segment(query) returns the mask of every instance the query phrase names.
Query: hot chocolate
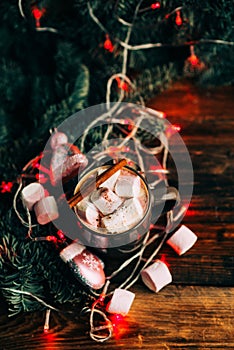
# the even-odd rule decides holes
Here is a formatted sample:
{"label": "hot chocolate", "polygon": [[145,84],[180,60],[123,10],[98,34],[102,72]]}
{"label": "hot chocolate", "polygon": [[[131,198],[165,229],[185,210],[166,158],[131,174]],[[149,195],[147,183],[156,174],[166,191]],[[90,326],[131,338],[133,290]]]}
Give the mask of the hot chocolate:
{"label": "hot chocolate", "polygon": [[[85,196],[74,208],[79,220],[86,226],[93,231],[104,234],[115,234],[125,232],[135,227],[142,221],[149,206],[149,193],[144,179],[134,170],[127,167],[125,167],[119,170],[98,187],[92,191],[89,195]],[[90,180],[98,176],[108,168],[108,166],[104,166],[93,170],[84,176],[77,186],[75,192],[76,192]]]}

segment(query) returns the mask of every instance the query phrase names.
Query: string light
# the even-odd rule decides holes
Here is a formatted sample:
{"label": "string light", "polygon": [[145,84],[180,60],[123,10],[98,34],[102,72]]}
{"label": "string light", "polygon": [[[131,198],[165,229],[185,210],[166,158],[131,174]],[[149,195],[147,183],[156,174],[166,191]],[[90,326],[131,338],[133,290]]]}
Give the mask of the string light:
{"label": "string light", "polygon": [[[217,39],[205,39],[195,40],[188,42],[181,43],[173,45],[172,44],[154,43],[149,43],[137,45],[130,45],[125,42],[124,42],[117,38],[114,39],[123,47],[133,51],[149,49],[159,47],[177,47],[182,45],[200,44],[204,44],[208,43],[213,44],[217,44],[233,46],[234,42]],[[94,13],[89,1],[88,1],[87,5],[89,13],[90,16],[93,20],[103,32],[108,33],[108,31],[105,27],[100,21]],[[183,6],[179,7],[178,7],[165,16],[166,20],[168,18],[174,13],[181,10]],[[139,10],[140,14],[141,10]]]}
{"label": "string light", "polygon": [[0,187],[1,194],[2,193],[10,193],[12,190],[12,188],[14,184],[13,182],[8,182],[2,181]]}
{"label": "string light", "polygon": [[151,4],[151,8],[152,10],[159,9],[161,6],[160,2],[156,2],[156,3]]}
{"label": "string light", "polygon": [[[184,213],[183,207],[174,218],[174,212],[171,211],[167,213],[167,221],[165,233],[159,244],[151,255],[147,260],[144,260],[143,254],[147,246],[151,244],[160,237],[158,233],[149,239],[149,231],[147,234],[139,251],[132,257],[123,263],[112,275],[107,278],[107,283],[104,288],[103,292],[99,295],[98,299],[94,302],[90,310],[90,335],[93,340],[101,342],[105,341],[111,337],[113,332],[113,325],[110,319],[106,316],[104,312],[96,307],[103,305],[106,295],[108,285],[111,279],[131,263],[134,259],[138,258],[137,262],[130,275],[120,287],[129,288],[138,280],[141,270],[148,266],[158,253],[166,239],[170,231],[172,224]],[[119,88],[124,92],[128,92],[130,87],[136,89],[136,88],[126,74],[127,70],[128,50],[137,50],[163,46],[168,46],[161,43],[149,43],[141,45],[129,45],[133,24],[138,12],[140,12],[139,8],[142,2],[141,0],[136,7],[132,23],[129,25],[129,23],[124,24],[129,26],[128,31],[124,42],[116,39],[124,49],[122,69],[121,73],[115,73],[108,81],[107,88],[106,101],[109,108],[110,106],[111,87],[114,80],[116,81]],[[145,113],[139,117],[128,135],[118,147],[122,149],[129,138],[133,139],[139,161],[139,165],[142,161],[139,150],[140,146],[136,141],[135,135],[142,121],[151,117],[150,114]],[[90,16],[106,34],[106,40],[103,45],[106,50],[113,52],[114,47],[105,28],[94,14],[89,1],[87,5],[88,7]],[[118,110],[119,103],[124,97],[124,93],[121,93],[117,103],[104,114],[95,120],[95,123],[108,117],[112,116],[113,112]],[[94,315],[96,314],[102,316],[105,324],[103,326],[95,327],[94,324]],[[33,14],[37,22],[36,23],[37,30],[48,30],[45,28],[40,28],[40,20],[43,14],[38,12]],[[33,240],[38,241],[42,240],[51,241],[56,243],[59,240],[54,236],[47,236],[45,237],[37,237]],[[175,10],[170,13],[176,12],[176,23],[178,26],[183,24],[180,14],[180,10]],[[163,164],[162,169],[166,171],[167,150],[165,150],[163,157]],[[161,145],[153,150],[150,150],[149,153],[161,150],[166,147],[161,138]],[[88,132],[93,125],[92,122],[83,135],[82,140],[83,145]],[[158,2],[151,5],[151,9],[160,8],[160,3]],[[137,270],[141,261],[146,261],[139,273]],[[97,332],[107,329],[108,334],[103,336]],[[62,232],[58,231],[57,234],[60,239],[65,238]],[[173,126],[173,130],[178,132],[180,130],[178,126]],[[49,329],[49,321],[45,321],[46,329]],[[122,321],[119,318],[120,315],[115,315],[116,321]],[[179,15],[181,22],[179,25],[177,18]]]}
{"label": "string light", "polygon": [[182,21],[181,15],[180,11],[176,11],[176,17],[175,22],[177,26],[181,26],[183,22]]}
{"label": "string light", "polygon": [[167,137],[169,138],[181,131],[181,126],[179,125],[173,124],[175,125],[170,125],[167,127],[165,132]]}
{"label": "string light", "polygon": [[126,319],[123,315],[119,314],[113,314],[109,316],[109,317],[112,323],[113,329],[113,336],[115,340],[119,340],[128,333],[129,329],[129,325]]}
{"label": "string light", "polygon": [[114,47],[110,39],[108,34],[106,34],[106,39],[103,46],[105,50],[109,51],[111,54],[114,50]]}
{"label": "string light", "polygon": [[58,237],[62,240],[66,239],[65,238],[65,236],[62,230],[58,230],[57,233]]}
{"label": "string light", "polygon": [[168,266],[166,267],[170,267],[170,265],[167,258],[166,254],[162,254],[160,258],[160,262],[161,261],[165,264]]}
{"label": "string light", "polygon": [[116,79],[118,87],[119,88],[127,92],[129,91],[129,87],[127,83],[122,80],[118,77],[116,77]]}
{"label": "string light", "polygon": [[192,44],[190,47],[190,58],[189,56],[188,60],[191,64],[192,66],[196,66],[199,62],[199,60],[197,56],[196,56],[194,51],[194,47]]}
{"label": "string light", "polygon": [[155,2],[157,3],[153,3],[149,6],[145,8],[140,9],[138,12],[141,13],[151,10],[159,9],[161,6],[160,2]]}
{"label": "string light", "polygon": [[38,173],[35,175],[35,179],[37,180],[42,184],[46,183],[48,181],[48,177],[47,179],[44,174]]}
{"label": "string light", "polygon": [[194,45],[191,45],[190,48],[190,56],[186,59],[184,67],[184,72],[186,76],[193,76],[199,74],[206,69],[206,67],[205,63],[200,60],[195,53]]}
{"label": "string light", "polygon": [[37,7],[36,6],[32,8],[32,13],[35,19],[36,23],[36,27],[39,28],[41,26],[40,23],[41,18],[44,14],[46,12],[45,8],[42,8],[41,10]]}

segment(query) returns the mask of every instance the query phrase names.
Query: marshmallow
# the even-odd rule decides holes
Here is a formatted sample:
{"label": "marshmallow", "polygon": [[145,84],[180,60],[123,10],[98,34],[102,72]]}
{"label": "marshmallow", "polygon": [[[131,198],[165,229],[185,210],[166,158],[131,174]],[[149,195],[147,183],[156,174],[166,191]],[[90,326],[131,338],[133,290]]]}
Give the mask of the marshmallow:
{"label": "marshmallow", "polygon": [[107,215],[114,212],[118,207],[122,204],[123,200],[117,196],[114,192],[107,188],[101,188],[97,190],[96,190],[91,194],[90,198],[93,203],[99,210],[103,215]]}
{"label": "marshmallow", "polygon": [[95,227],[97,227],[100,220],[99,216],[99,212],[95,205],[89,201],[89,197],[86,197],[80,201],[77,205],[75,209],[76,209],[76,213],[84,218],[90,224]]}
{"label": "marshmallow", "polygon": [[188,251],[195,243],[197,241],[197,237],[189,228],[184,225],[182,225],[172,236],[168,241],[167,239],[167,244],[171,246],[177,253],[179,255],[181,255]]}
{"label": "marshmallow", "polygon": [[142,207],[138,199],[136,198],[130,198],[132,199],[125,200],[125,202],[113,213],[109,215],[102,218],[102,223],[107,230],[112,233],[117,232],[115,233],[119,233],[127,230],[135,226],[143,217],[144,212]]}
{"label": "marshmallow", "polygon": [[67,135],[61,132],[55,132],[51,137],[50,142],[51,148],[54,150],[60,146],[65,145],[63,144],[67,144],[68,140],[68,139]]}
{"label": "marshmallow", "polygon": [[58,146],[54,151],[54,152],[51,159],[50,168],[50,176],[51,182],[54,186],[55,185],[61,180],[62,176],[63,164],[64,164],[66,159],[67,159],[67,150],[62,146]]}
{"label": "marshmallow", "polygon": [[85,215],[85,212],[89,204],[91,204],[90,199],[89,201],[89,196],[84,197],[75,207],[75,210],[80,213],[82,214],[80,215]]}
{"label": "marshmallow", "polygon": [[99,213],[96,207],[91,203],[90,204],[87,208],[85,214],[86,219],[88,223],[92,225],[93,227],[97,227],[100,220],[99,217]]}
{"label": "marshmallow", "polygon": [[147,287],[151,290],[155,292],[157,292],[163,288],[163,287],[172,282],[172,277],[170,272],[166,264],[160,260],[156,260],[156,262],[145,269],[141,271],[141,276],[142,280]]}
{"label": "marshmallow", "polygon": [[130,309],[132,304],[135,297],[135,294],[129,291],[122,289],[115,289],[114,293],[110,302],[107,306],[107,312],[111,313],[120,314],[124,316],[127,315]]}
{"label": "marshmallow", "polygon": [[123,197],[136,197],[140,194],[141,186],[141,180],[139,176],[124,175],[120,175],[117,180],[115,187],[115,191],[118,196]]}
{"label": "marshmallow", "polygon": [[[108,188],[113,191],[117,180],[120,174],[120,170],[118,171],[107,179],[101,186],[100,184],[100,187],[104,187]],[[99,169],[98,171],[98,175],[100,175],[107,169]]]}
{"label": "marshmallow", "polygon": [[50,196],[43,198],[35,204],[34,208],[37,220],[39,224],[44,225],[58,218],[59,214],[58,215],[58,210],[56,202],[54,197],[53,196]]}
{"label": "marshmallow", "polygon": [[38,183],[34,182],[36,183],[32,183],[27,186],[22,190],[21,195],[24,206],[28,208],[31,211],[35,203],[42,199],[45,195],[44,189],[42,185]]}

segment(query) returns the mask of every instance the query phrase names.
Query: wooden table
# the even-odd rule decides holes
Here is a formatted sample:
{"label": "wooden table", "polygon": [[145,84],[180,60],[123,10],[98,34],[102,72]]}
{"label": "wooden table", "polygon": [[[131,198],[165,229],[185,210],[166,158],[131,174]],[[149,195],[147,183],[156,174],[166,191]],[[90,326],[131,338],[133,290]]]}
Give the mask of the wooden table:
{"label": "wooden table", "polygon": [[53,312],[51,319],[51,328],[49,334],[43,334],[44,312],[25,314],[9,319],[4,314],[0,319],[0,350],[38,349],[55,350],[62,349],[66,350],[77,349],[91,350],[98,349],[166,349],[234,349],[234,202],[234,121],[233,114],[234,108],[233,87],[201,89],[184,82],[175,84],[171,89],[163,93],[150,102],[150,106],[166,112],[170,122],[182,125],[181,134],[190,152],[194,168],[195,186],[191,206],[183,222],[197,234],[199,239],[195,246],[183,256],[179,257],[169,248],[164,248],[163,252],[170,266],[174,282],[156,294],[151,292],[139,282],[132,289],[137,295],[129,316],[113,338],[104,344],[99,344],[89,339],[88,325],[77,317],[70,317]]}

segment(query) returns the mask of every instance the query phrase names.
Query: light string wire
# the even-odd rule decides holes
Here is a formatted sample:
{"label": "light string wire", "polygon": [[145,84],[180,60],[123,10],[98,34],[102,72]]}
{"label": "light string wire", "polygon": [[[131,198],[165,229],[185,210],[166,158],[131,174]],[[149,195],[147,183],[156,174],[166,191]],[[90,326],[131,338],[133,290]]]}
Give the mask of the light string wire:
{"label": "light string wire", "polygon": [[[97,298],[93,304],[92,303],[91,309],[87,310],[90,311],[90,337],[97,342],[104,342],[111,338],[113,334],[113,326],[111,321],[110,320],[103,311],[97,308],[98,304],[100,303],[102,304],[107,294],[108,286],[109,288],[110,281],[107,280],[104,286],[103,290],[98,299]],[[101,326],[94,326],[94,321],[95,313],[100,315],[102,316],[104,321],[105,321],[105,325]],[[103,335],[96,332],[102,331],[107,329],[108,330],[108,334],[107,335]]]}
{"label": "light string wire", "polygon": [[[98,297],[90,310],[90,336],[94,341],[103,342],[107,340],[112,336],[113,330],[111,322],[105,314],[105,313],[96,307],[102,298],[113,293],[106,294],[111,279],[119,273],[130,264],[133,260],[138,259],[131,273],[125,281],[120,286],[120,288],[129,289],[138,279],[142,270],[154,259],[165,241],[169,232],[169,227],[173,218],[173,212],[167,213],[167,224],[165,233],[156,249],[146,261],[143,266],[137,274],[136,273],[141,261],[145,261],[143,257],[146,247],[153,243],[162,236],[157,233],[150,238],[149,237],[150,232],[147,233],[139,250],[135,255],[126,261],[115,271],[110,276],[106,278],[106,284],[101,294],[91,293]],[[81,145],[81,151],[83,151],[86,137],[93,126],[98,122],[109,118],[109,121],[114,121],[113,112],[120,113],[118,110],[120,103],[124,97],[125,92],[121,89],[118,101],[110,108],[111,90],[113,83],[116,78],[120,78],[122,81],[126,81],[133,90],[136,90],[136,87],[126,75],[129,50],[136,50],[154,47],[154,45],[161,46],[163,44],[155,44],[135,45],[133,46],[129,44],[133,26],[142,2],[141,0],[136,7],[134,14],[132,24],[128,23],[118,17],[119,21],[128,26],[127,34],[124,42],[119,41],[123,48],[123,60],[121,73],[112,74],[107,83],[106,100],[108,111],[97,118],[88,126],[82,136]],[[144,163],[140,151],[144,151],[150,154],[159,152],[164,149],[163,164],[162,172],[166,170],[166,164],[168,152],[167,145],[167,140],[166,136],[160,136],[161,145],[151,149],[147,150],[139,143],[135,136],[143,120],[150,118],[149,113],[153,114],[159,118],[163,118],[163,113],[159,111],[155,111],[145,107],[146,113],[142,114],[136,121],[136,123],[131,132],[126,137],[118,147],[121,148],[127,144],[130,139],[133,139],[138,161],[141,166],[143,174],[145,174]],[[14,199],[14,208],[20,220],[25,226],[29,227],[29,235],[31,235],[31,229],[33,226],[31,223],[31,217],[29,211],[27,211],[28,223],[22,219],[17,209],[16,204],[17,197],[22,187],[22,180]],[[8,291],[29,295],[48,308],[54,310],[59,311],[31,293],[8,288]],[[94,13],[89,1],[87,4],[90,16],[104,32],[107,32],[106,28],[104,27],[94,14]],[[94,327],[94,317],[95,313],[101,315],[106,323],[106,325],[98,327]],[[94,332],[108,328],[109,334],[106,336],[99,335]],[[108,148],[102,152],[94,162],[100,161],[104,154],[108,152]],[[21,0],[19,0],[19,9],[21,14],[25,19]],[[111,131],[111,126],[107,131],[104,137],[104,141],[107,141],[108,136]],[[53,31],[53,28],[41,28],[35,28],[40,31],[48,30]],[[143,99],[139,96],[140,102],[144,105]],[[150,186],[155,185],[155,183]]]}
{"label": "light string wire", "polygon": [[[49,32],[57,34],[58,32],[58,30],[52,27],[35,27],[35,30],[39,32]],[[22,0],[18,0],[18,6],[19,12],[22,18],[24,18],[26,21],[26,17],[23,9],[22,3]]]}
{"label": "light string wire", "polygon": [[[124,48],[123,53],[122,71],[119,75],[120,78],[122,78],[121,82],[122,84],[125,79],[128,83],[130,87],[131,86],[135,91],[136,89],[134,85],[131,81],[126,75],[127,71],[128,53],[128,48]],[[118,76],[114,73],[109,79],[107,83],[106,103],[108,111],[110,109],[110,105],[111,89],[113,82]],[[138,13],[141,4],[143,0],[141,0],[136,7],[133,17],[132,21],[132,25],[128,27],[127,34],[126,33],[125,43],[128,44],[130,40],[134,23]],[[108,137],[111,132],[113,129],[113,124],[111,123],[110,125],[109,123],[105,134],[103,140],[104,143],[103,146],[108,144]],[[117,103],[118,105],[124,98],[125,94],[123,89],[120,90],[120,95],[118,100]],[[88,1],[88,5],[89,7],[89,3]]]}
{"label": "light string wire", "polygon": [[[184,45],[188,46],[196,44],[204,44],[208,43],[213,44],[218,44],[234,46],[234,42],[232,41],[228,41],[217,39],[201,39],[174,45],[172,44],[166,44],[158,42],[159,43],[150,43],[135,45],[131,45],[117,38],[114,39],[123,47],[133,51],[140,50],[141,50],[159,47],[176,47]],[[111,36],[108,30],[107,29],[101,22],[94,13],[94,12],[90,4],[90,2],[87,3],[90,16],[93,20],[99,27],[102,31],[110,35]],[[170,15],[178,10],[174,9],[169,15]]]}

